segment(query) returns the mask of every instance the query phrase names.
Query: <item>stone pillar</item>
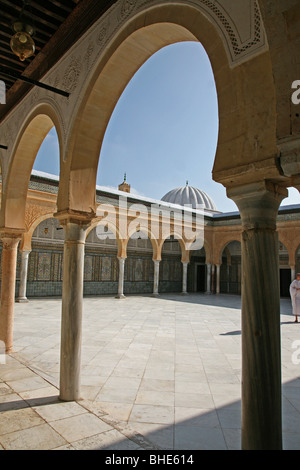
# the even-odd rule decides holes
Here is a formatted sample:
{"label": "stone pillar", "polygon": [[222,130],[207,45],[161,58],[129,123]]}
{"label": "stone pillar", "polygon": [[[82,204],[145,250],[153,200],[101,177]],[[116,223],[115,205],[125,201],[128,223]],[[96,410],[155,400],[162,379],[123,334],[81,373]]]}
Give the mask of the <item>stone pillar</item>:
{"label": "stone pillar", "polygon": [[293,282],[296,278],[296,269],[294,265],[292,265],[290,266],[291,272],[291,282]]}
{"label": "stone pillar", "polygon": [[158,295],[159,297],[159,276],[160,260],[153,260],[154,264],[154,273],[153,290],[153,296],[157,297]]}
{"label": "stone pillar", "polygon": [[183,269],[182,286],[182,295],[188,295],[187,288],[187,278],[188,266],[189,262],[187,261],[182,261]]}
{"label": "stone pillar", "polygon": [[207,279],[206,294],[211,294],[211,273],[212,267],[211,263],[207,263],[206,265],[207,271]]}
{"label": "stone pillar", "polygon": [[220,270],[221,266],[220,265],[216,265],[216,294],[220,294]]}
{"label": "stone pillar", "polygon": [[16,301],[20,303],[28,302],[28,300],[26,296],[27,282],[28,267],[28,263],[30,251],[21,251],[21,267],[20,280],[19,291],[19,295]]}
{"label": "stone pillar", "polygon": [[125,262],[126,258],[120,257],[118,257],[119,267],[119,275],[118,290],[118,294],[116,297],[116,298],[121,299],[125,298],[124,291],[124,280]]}
{"label": "stone pillar", "polygon": [[2,256],[2,268],[1,291],[0,329],[0,339],[4,342],[6,353],[11,353],[13,349],[13,329],[14,315],[15,293],[16,272],[17,252],[18,243],[21,239],[21,234],[3,233],[2,232],[1,237],[3,243]]}
{"label": "stone pillar", "polygon": [[60,386],[60,399],[66,401],[74,401],[80,398],[80,380],[81,358],[82,322],[83,287],[84,271],[84,252],[86,233],[86,229],[90,226],[86,222],[74,219],[60,220],[64,230],[65,241],[64,246],[63,272],[62,307],[61,342]]}
{"label": "stone pillar", "polygon": [[279,205],[283,198],[287,196],[287,191],[271,183],[265,182],[246,185],[238,188],[233,188],[227,191],[228,196],[235,201],[240,211],[243,231],[242,240],[242,392],[242,449],[247,450],[273,450],[282,448],[281,390],[281,355],[280,332],[280,300],[279,275],[278,235],[276,231],[276,224]]}

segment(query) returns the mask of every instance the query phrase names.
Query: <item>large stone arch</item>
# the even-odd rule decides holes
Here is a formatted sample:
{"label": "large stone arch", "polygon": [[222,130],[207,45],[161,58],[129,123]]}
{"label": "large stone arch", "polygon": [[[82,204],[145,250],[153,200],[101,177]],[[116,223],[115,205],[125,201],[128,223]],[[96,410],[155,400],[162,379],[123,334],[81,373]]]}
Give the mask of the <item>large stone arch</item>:
{"label": "large stone arch", "polygon": [[149,240],[151,244],[153,252],[153,259],[160,259],[161,255],[160,247],[159,242],[149,227],[143,226],[139,227],[138,226],[134,227],[128,227],[128,237],[124,242],[124,250],[126,253],[126,257],[127,255],[127,249],[128,243],[131,238],[132,237],[139,232],[140,232],[146,236]]}
{"label": "large stone arch", "polygon": [[[86,225],[96,212],[95,186],[99,152],[106,127],[118,98],[134,73],[152,54],[165,45],[184,40],[197,40],[202,43],[211,61],[217,86],[220,122],[218,147],[213,169],[213,178],[224,185],[239,207],[243,226],[243,298],[242,307],[243,327],[242,448],[247,449],[282,449],[279,298],[278,291],[278,238],[275,232],[278,206],[287,193],[276,183],[297,185],[291,177],[299,175],[298,159],[294,152],[299,149],[299,121],[293,109],[293,126],[289,118],[290,95],[286,87],[290,77],[280,81],[283,76],[291,77],[292,65],[297,64],[299,11],[295,0],[282,3],[259,0],[265,19],[271,52],[265,47],[260,48],[261,18],[258,14],[258,0],[246,2],[198,0],[167,1],[118,0],[55,66],[45,78],[71,92],[71,97],[62,104],[65,128],[64,141],[67,145],[61,171],[57,213],[65,228],[64,277],[62,311],[62,342],[60,399],[73,401],[80,397],[80,355],[84,245]],[[1,225],[6,228],[22,228],[24,181],[29,175],[29,162],[21,179],[18,173],[18,159],[22,164],[22,154],[9,151],[5,160],[4,203]],[[1,336],[9,353],[12,346],[12,321],[15,275],[15,261],[17,241],[6,230],[4,247],[3,278],[1,301]],[[33,118],[32,105],[35,95],[31,92],[31,98],[25,98],[17,113],[12,113],[2,127],[7,141],[19,146],[19,122],[25,122],[21,135],[32,120],[32,125],[41,121]],[[250,9],[254,9],[249,38],[240,49],[239,37],[247,35],[247,28],[237,27],[238,22],[246,24]],[[15,173],[21,184],[15,192],[16,184],[11,175]],[[278,46],[278,37],[280,42],[284,30],[284,48]],[[288,104],[280,105],[287,98]],[[282,56],[286,61],[281,66]],[[265,296],[265,285],[269,290]]]}
{"label": "large stone arch", "polygon": [[[232,178],[236,167],[243,167],[249,179],[249,170],[253,179],[259,179],[267,165],[270,174],[279,173],[272,158],[276,153],[276,137],[275,96],[270,59],[268,51],[232,68],[220,29],[208,14],[206,14],[202,2],[192,2],[185,1],[178,4],[165,3],[149,7],[143,5],[143,11],[129,17],[116,32],[104,51],[86,82],[85,90],[74,114],[62,175],[58,201],[58,210],[62,212],[67,210],[91,214],[95,211],[95,185],[100,151],[107,125],[118,100],[133,75],[150,56],[166,45],[181,41],[200,41],[206,50],[211,62],[217,87],[220,119],[218,147],[213,169],[214,179],[228,186],[233,184]],[[263,161],[259,169],[252,174],[253,162]]]}
{"label": "large stone arch", "polygon": [[217,263],[215,264],[222,264],[222,256],[225,249],[233,242],[237,242],[241,244],[241,237],[239,237],[236,235],[230,235],[224,240],[223,238],[223,242],[222,245],[218,247],[218,251],[216,253],[216,259]]}
{"label": "large stone arch", "polygon": [[[32,247],[31,245],[32,243],[32,238],[35,231],[38,226],[45,220],[53,218],[54,214],[54,211],[51,212],[47,207],[44,211],[42,210],[36,212],[35,217],[34,219],[32,216],[32,219],[28,225],[26,223],[26,232],[23,234],[22,239],[20,243],[20,251],[31,251]],[[42,209],[44,208],[40,208],[38,209]]]}
{"label": "large stone arch", "polygon": [[86,232],[86,238],[87,240],[89,234],[95,229],[99,226],[106,227],[112,232],[115,237],[118,251],[117,254],[118,257],[122,257],[126,256],[126,244],[124,240],[122,239],[118,226],[114,225],[111,221],[95,219],[88,228]]}
{"label": "large stone arch", "polygon": [[60,150],[60,154],[63,154],[62,143],[62,138],[60,122],[58,115],[52,106],[45,103],[38,106],[29,114],[22,127],[15,142],[9,167],[7,169],[2,185],[2,199],[0,227],[7,229],[25,229],[25,216],[28,187],[33,166],[36,156],[41,145],[50,130],[55,126],[58,136]]}

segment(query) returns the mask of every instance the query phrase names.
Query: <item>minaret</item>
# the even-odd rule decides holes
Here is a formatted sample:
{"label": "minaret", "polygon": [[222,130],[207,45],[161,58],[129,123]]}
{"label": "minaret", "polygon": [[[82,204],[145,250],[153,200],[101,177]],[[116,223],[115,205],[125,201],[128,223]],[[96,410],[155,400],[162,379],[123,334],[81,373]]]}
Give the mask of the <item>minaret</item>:
{"label": "minaret", "polygon": [[126,172],[124,175],[124,179],[123,183],[120,184],[118,188],[120,191],[124,191],[125,192],[130,193],[130,184],[129,186],[126,182]]}

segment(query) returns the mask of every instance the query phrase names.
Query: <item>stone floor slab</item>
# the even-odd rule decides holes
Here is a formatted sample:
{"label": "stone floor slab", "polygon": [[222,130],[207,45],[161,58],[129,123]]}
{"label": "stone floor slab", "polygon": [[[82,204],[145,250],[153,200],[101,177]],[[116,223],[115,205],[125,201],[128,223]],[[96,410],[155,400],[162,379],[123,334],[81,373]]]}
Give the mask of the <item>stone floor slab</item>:
{"label": "stone floor slab", "polygon": [[[85,298],[83,304],[82,367],[82,400],[65,404],[59,400],[59,368],[61,299],[30,299],[29,303],[15,305],[14,333],[15,343],[13,354],[5,357],[4,364],[0,364],[0,449],[90,449],[94,448],[139,450],[144,449],[240,449],[241,421],[241,301],[239,296],[193,294],[185,296],[167,294],[156,298],[149,296],[128,296],[124,303],[112,297]],[[290,299],[281,299],[282,370],[283,388],[283,440],[285,449],[300,449],[300,377],[299,364],[293,361],[294,345],[300,336],[299,324],[293,323]]]}

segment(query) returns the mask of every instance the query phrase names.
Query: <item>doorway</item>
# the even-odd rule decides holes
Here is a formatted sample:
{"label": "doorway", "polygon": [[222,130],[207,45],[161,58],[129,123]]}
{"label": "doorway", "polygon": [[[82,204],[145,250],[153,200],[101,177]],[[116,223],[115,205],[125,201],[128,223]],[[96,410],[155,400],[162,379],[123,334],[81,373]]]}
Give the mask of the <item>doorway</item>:
{"label": "doorway", "polygon": [[289,269],[280,269],[280,297],[288,297],[290,296],[289,289],[291,282],[291,270]]}

